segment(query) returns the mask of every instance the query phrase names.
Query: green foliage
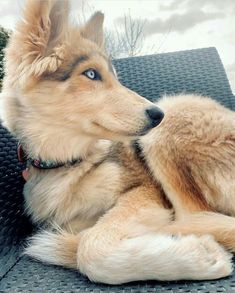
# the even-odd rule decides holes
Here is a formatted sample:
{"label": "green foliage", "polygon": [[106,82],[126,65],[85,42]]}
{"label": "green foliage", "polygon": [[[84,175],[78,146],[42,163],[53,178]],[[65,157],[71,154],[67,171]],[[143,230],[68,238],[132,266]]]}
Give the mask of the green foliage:
{"label": "green foliage", "polygon": [[4,76],[4,50],[2,50],[6,47],[10,34],[10,32],[2,27],[0,27],[0,89],[1,87],[1,83]]}

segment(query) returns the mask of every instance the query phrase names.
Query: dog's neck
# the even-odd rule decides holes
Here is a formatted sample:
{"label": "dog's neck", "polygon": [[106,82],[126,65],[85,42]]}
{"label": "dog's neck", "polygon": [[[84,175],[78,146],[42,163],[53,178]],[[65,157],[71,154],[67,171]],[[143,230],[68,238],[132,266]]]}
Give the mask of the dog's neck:
{"label": "dog's neck", "polygon": [[85,160],[93,154],[103,152],[100,141],[97,137],[86,134],[78,129],[81,129],[76,125],[73,127],[70,125],[58,123],[55,118],[53,123],[41,116],[37,115],[25,114],[23,119],[19,119],[15,129],[15,133],[23,147],[24,150],[29,158],[35,159],[39,159],[43,161],[60,162],[71,162],[75,160]]}
{"label": "dog's neck", "polygon": [[[84,162],[90,162],[95,163],[101,160],[105,157],[109,150],[112,143],[111,141],[103,140],[93,140],[88,144],[82,144],[77,147],[75,152],[71,147],[72,143],[68,142],[68,145],[60,145],[54,152],[55,155],[50,155],[50,150],[56,145],[48,145],[43,148],[47,150],[46,157],[42,151],[38,156],[36,160],[31,158],[26,150],[26,159],[30,164],[38,169],[45,169],[45,170],[58,168],[61,167],[65,167],[78,166]],[[73,158],[68,152],[74,153]],[[81,146],[85,147],[82,150]],[[61,146],[62,148],[63,151],[61,151]],[[19,159],[19,152],[18,157]],[[49,158],[51,159],[44,159]]]}
{"label": "dog's neck", "polygon": [[24,139],[22,142],[23,146],[26,151],[27,155],[31,158],[36,158],[34,159],[40,158],[41,160],[62,162],[71,161],[77,158],[81,158],[83,159],[87,157],[92,151],[97,142],[97,140],[81,136],[75,137],[66,136],[66,134],[57,134],[50,137],[35,138],[32,140]]}

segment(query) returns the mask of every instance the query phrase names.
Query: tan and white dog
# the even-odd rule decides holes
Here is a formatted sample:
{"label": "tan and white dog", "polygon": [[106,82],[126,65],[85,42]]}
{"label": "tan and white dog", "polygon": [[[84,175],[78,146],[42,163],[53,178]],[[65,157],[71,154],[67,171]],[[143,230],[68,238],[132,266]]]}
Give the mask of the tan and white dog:
{"label": "tan and white dog", "polygon": [[120,84],[103,48],[103,15],[98,12],[81,28],[71,27],[68,22],[68,6],[66,1],[32,1],[27,1],[22,20],[20,20],[6,50],[6,74],[1,98],[3,123],[20,141],[28,157],[29,167],[29,177],[24,189],[26,211],[35,223],[44,224],[46,228],[32,238],[26,251],[28,255],[44,262],[77,269],[93,281],[115,284],[138,280],[216,279],[230,275],[232,271],[231,253],[235,251],[235,114],[208,98],[190,95],[173,97],[164,97],[155,105]]}

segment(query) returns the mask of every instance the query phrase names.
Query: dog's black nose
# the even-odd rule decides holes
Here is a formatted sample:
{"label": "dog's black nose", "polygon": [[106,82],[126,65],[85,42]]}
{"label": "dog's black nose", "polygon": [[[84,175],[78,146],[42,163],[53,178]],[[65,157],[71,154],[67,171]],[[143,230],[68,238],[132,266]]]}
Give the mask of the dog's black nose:
{"label": "dog's black nose", "polygon": [[158,126],[157,125],[161,122],[164,117],[164,113],[157,107],[152,107],[148,109],[147,108],[146,113],[147,117],[151,120],[152,127]]}

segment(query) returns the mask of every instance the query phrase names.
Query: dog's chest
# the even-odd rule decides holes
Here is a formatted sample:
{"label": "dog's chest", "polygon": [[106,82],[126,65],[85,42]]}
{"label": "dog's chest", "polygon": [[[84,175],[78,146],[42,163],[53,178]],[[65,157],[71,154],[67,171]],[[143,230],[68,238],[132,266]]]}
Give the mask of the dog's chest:
{"label": "dog's chest", "polygon": [[82,175],[79,170],[74,169],[65,171],[55,172],[48,172],[47,176],[43,176],[39,174],[32,176],[25,186],[24,191],[26,206],[26,210],[31,216],[34,222],[43,221],[53,221],[60,225],[69,225],[70,220],[74,224],[74,219],[80,222],[84,220],[93,221],[98,218],[114,205],[118,196],[121,183],[121,171],[119,165],[113,162],[104,162],[97,166],[93,166],[89,171]]}

